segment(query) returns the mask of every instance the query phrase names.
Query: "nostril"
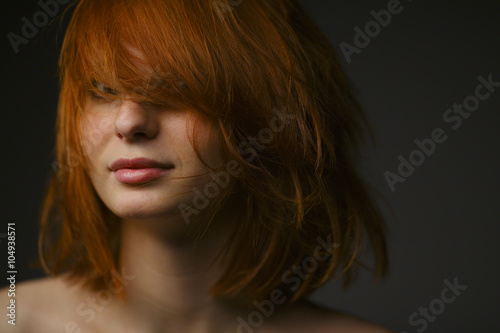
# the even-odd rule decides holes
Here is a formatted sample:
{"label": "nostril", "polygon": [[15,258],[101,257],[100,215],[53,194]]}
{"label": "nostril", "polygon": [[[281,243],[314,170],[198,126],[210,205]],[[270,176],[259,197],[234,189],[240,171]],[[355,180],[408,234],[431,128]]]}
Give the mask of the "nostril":
{"label": "nostril", "polygon": [[120,139],[122,139],[125,137],[129,138],[130,140],[139,139],[149,138],[148,134],[144,132],[136,132],[130,135],[124,135],[117,131],[115,135]]}

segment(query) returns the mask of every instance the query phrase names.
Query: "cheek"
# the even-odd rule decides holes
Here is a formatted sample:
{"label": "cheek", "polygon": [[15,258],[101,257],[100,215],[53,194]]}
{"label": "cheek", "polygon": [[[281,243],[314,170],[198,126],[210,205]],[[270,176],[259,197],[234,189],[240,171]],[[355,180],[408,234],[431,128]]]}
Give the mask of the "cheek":
{"label": "cheek", "polygon": [[206,143],[204,149],[208,154],[202,155],[210,166],[219,167],[222,162],[221,152],[221,148],[219,144],[216,128],[208,128],[203,141],[200,140],[200,143]]}
{"label": "cheek", "polygon": [[162,143],[171,150],[178,159],[178,162],[186,173],[193,172],[201,172],[201,169],[205,170],[206,166],[200,160],[194,149],[193,145],[196,144],[201,157],[210,167],[217,167],[220,157],[215,126],[210,125],[208,122],[197,118],[184,112],[180,112],[177,114],[168,114],[162,121],[161,129],[165,138]]}
{"label": "cheek", "polygon": [[85,149],[87,156],[92,160],[95,154],[96,154],[101,150],[105,143],[107,138],[111,135],[113,135],[112,126],[112,121],[105,118],[99,117],[92,115],[88,115],[82,120],[81,129],[82,139],[82,143]]}
{"label": "cheek", "polygon": [[[211,167],[215,168],[219,166],[221,162],[221,154],[217,134],[217,127],[206,122],[199,122],[197,125],[197,131],[193,134],[196,135],[197,140],[193,140],[193,144],[195,141],[199,149],[200,155],[205,163],[207,163]],[[191,129],[190,135],[191,137],[192,130]],[[195,150],[191,145],[191,149]],[[199,161],[198,157],[195,158]]]}

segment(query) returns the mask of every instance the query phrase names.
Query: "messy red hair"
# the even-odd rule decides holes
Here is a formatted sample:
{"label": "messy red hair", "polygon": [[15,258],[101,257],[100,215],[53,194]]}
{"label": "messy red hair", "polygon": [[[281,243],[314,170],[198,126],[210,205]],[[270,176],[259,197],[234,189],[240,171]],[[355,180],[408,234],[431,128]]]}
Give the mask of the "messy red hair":
{"label": "messy red hair", "polygon": [[[294,0],[243,0],[236,5],[227,0],[143,1],[111,0],[82,0],[77,3],[64,40],[60,60],[61,91],[58,110],[56,152],[59,169],[50,182],[45,199],[41,219],[40,250],[41,261],[48,272],[56,274],[66,271],[96,290],[105,287],[117,265],[120,224],[119,218],[109,211],[97,195],[90,180],[80,132],[80,118],[84,109],[85,93],[99,82],[135,97],[160,105],[176,100],[211,120],[215,125],[225,161],[237,161],[242,170],[212,206],[214,213],[236,185],[243,190],[244,216],[224,249],[229,261],[225,272],[212,289],[214,296],[241,296],[248,300],[267,298],[273,289],[284,287],[284,273],[313,255],[319,238],[332,240],[336,248],[302,279],[299,289],[290,291],[289,303],[305,296],[333,276],[343,276],[347,286],[360,263],[363,244],[371,244],[375,255],[375,271],[378,279],[388,269],[383,219],[355,167],[355,157],[364,133],[372,134],[348,80],[341,69],[333,45]],[[277,109],[290,116],[285,127],[274,135],[251,161],[242,155],[241,144],[268,126]],[[152,70],[146,74],[138,61]]]}

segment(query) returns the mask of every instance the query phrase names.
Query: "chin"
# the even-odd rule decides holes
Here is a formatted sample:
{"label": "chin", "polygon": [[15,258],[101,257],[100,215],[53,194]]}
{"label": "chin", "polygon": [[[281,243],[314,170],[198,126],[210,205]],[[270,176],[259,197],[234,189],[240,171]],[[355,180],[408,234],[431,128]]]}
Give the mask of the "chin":
{"label": "chin", "polygon": [[134,185],[112,184],[104,182],[97,182],[96,190],[103,203],[117,216],[122,219],[137,220],[154,220],[177,219],[184,220],[179,210],[179,206],[183,203],[191,205],[193,201],[193,192],[183,188],[190,188],[190,184],[183,187],[177,186],[163,186],[157,183],[149,183],[133,186]]}
{"label": "chin", "polygon": [[139,219],[158,218],[163,216],[167,216],[172,214],[173,207],[167,203],[163,202],[159,203],[152,202],[151,200],[121,200],[121,201],[112,203],[108,206],[110,209],[112,211],[118,216],[125,219]]}
{"label": "chin", "polygon": [[123,219],[138,220],[157,219],[169,219],[180,216],[179,208],[180,201],[176,200],[168,200],[168,195],[154,194],[148,194],[142,193],[133,195],[129,194],[118,194],[108,200],[105,201],[106,206],[117,216]]}

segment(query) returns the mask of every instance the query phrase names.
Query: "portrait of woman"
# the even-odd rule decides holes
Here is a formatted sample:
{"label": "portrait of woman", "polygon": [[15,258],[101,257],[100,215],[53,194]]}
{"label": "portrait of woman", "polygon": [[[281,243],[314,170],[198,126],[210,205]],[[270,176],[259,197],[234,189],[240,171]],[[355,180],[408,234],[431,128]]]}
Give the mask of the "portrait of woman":
{"label": "portrait of woman", "polygon": [[[240,0],[175,1],[77,0],[65,34],[59,60],[60,91],[56,125],[55,168],[46,191],[42,207],[39,240],[40,262],[48,276],[17,284],[16,326],[1,320],[1,332],[340,332],[390,332],[382,326],[362,319],[353,314],[321,307],[308,301],[305,297],[332,278],[348,286],[360,267],[372,269],[375,281],[383,277],[388,267],[385,224],[370,189],[356,169],[356,157],[360,144],[372,138],[369,124],[338,61],[337,50],[295,0]],[[1,294],[2,305],[10,306],[5,288]],[[366,262],[365,253],[373,253],[374,262]]]}
{"label": "portrait of woman", "polygon": [[1,200],[0,247],[0,333],[164,333],[390,332],[409,333],[446,332],[500,332],[497,313],[500,236],[498,218],[500,82],[498,37],[500,2],[387,0],[375,1],[283,0],[29,0],[8,2],[0,10],[3,40]]}

